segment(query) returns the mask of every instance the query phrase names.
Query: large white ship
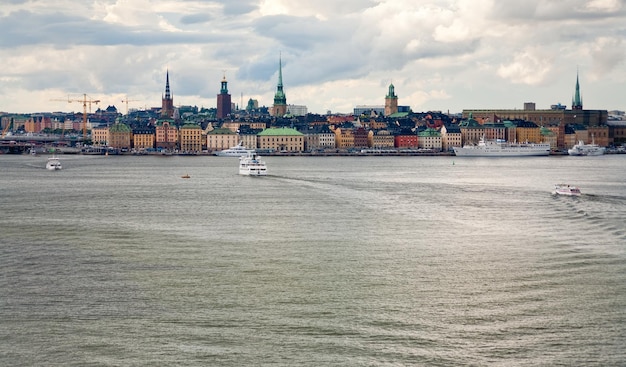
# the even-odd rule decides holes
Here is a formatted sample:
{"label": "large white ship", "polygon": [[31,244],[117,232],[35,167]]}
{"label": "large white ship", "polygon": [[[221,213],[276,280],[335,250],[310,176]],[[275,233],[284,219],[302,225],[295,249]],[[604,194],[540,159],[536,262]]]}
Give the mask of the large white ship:
{"label": "large white ship", "polygon": [[223,150],[213,153],[217,156],[228,157],[241,157],[246,156],[250,154],[254,154],[255,153],[255,149],[251,149],[244,146],[240,143],[235,146],[228,149]]}
{"label": "large white ship", "polygon": [[503,141],[486,141],[482,137],[477,145],[465,145],[462,147],[453,147],[456,156],[496,157],[502,157],[535,156],[546,156],[550,154],[550,143],[510,143]]}

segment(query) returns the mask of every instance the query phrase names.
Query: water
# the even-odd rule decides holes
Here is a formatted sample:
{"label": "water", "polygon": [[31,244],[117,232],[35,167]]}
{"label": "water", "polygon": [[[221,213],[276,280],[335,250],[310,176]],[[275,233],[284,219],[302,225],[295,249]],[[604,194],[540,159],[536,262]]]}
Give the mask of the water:
{"label": "water", "polygon": [[[261,178],[237,176],[237,158],[201,157],[140,157],[62,156],[63,171],[45,171],[45,157],[0,155],[0,366],[143,366],[166,365],[195,366],[244,366],[248,365],[309,366],[489,365],[494,366],[617,366],[626,364],[626,156],[509,158],[497,159],[446,157],[266,157],[270,176]],[[579,185],[584,195],[579,198],[551,196],[552,185],[561,182]]]}

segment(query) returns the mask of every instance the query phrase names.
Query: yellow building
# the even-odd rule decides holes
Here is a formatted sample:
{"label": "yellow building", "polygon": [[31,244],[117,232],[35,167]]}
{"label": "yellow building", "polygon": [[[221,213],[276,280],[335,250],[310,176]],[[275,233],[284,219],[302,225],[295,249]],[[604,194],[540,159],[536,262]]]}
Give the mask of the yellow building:
{"label": "yellow building", "polygon": [[137,129],[133,130],[133,148],[136,150],[140,150],[153,149],[155,146],[155,130],[152,128],[145,128],[141,129]]}
{"label": "yellow building", "polygon": [[180,150],[183,152],[187,152],[189,153],[202,151],[203,142],[202,139],[202,130],[200,125],[194,124],[186,124],[181,127],[179,131],[180,139]]}
{"label": "yellow building", "polygon": [[269,128],[264,130],[257,135],[258,139],[258,145],[260,149],[268,149],[276,151],[289,152],[300,152],[304,151],[304,135],[295,129],[283,127],[284,128]]}
{"label": "yellow building", "polygon": [[109,133],[108,142],[110,147],[120,149],[130,149],[131,145],[131,138],[132,132],[129,126],[125,124],[121,123],[116,123],[109,127]]}
{"label": "yellow building", "polygon": [[347,129],[337,128],[334,130],[335,134],[335,144],[337,149],[345,149],[354,148],[355,144],[353,130],[351,129]]}
{"label": "yellow building", "polygon": [[109,137],[109,128],[107,127],[99,127],[97,128],[93,128],[91,131],[91,137],[93,145],[102,146],[106,146],[108,145]]}
{"label": "yellow building", "polygon": [[385,130],[381,130],[374,132],[370,130],[370,136],[371,140],[369,145],[374,148],[394,148],[395,139],[393,135],[389,131]]}

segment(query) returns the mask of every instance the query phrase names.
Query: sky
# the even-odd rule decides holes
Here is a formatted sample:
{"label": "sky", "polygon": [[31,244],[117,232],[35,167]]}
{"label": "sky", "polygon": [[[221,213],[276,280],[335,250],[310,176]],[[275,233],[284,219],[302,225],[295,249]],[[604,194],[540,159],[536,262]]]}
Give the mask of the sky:
{"label": "sky", "polygon": [[570,108],[578,74],[584,109],[626,110],[625,90],[626,80],[626,0],[218,0],[4,0],[0,1],[0,111],[18,113],[82,111],[82,97],[101,101],[91,109],[113,105],[123,114],[128,109],[160,107],[168,70],[174,104],[214,108],[222,79],[225,75],[233,103],[246,105],[250,98],[258,100],[261,106],[272,106],[278,80],[279,57],[282,61],[283,82],[288,104],[306,105],[311,113],[351,113],[356,105],[383,105],[390,83],[394,85],[399,104],[416,112],[437,111],[456,113],[468,109],[522,109],[525,102],[534,102],[539,110],[561,102]]}

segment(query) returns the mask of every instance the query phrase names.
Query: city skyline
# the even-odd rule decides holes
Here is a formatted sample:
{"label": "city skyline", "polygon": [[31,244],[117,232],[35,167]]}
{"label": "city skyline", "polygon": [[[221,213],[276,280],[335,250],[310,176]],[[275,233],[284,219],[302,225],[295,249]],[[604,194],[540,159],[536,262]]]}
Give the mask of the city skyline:
{"label": "city skyline", "polygon": [[568,0],[547,4],[535,0],[522,3],[459,0],[414,2],[408,1],[304,1],[296,3],[278,0],[228,2],[120,0],[86,2],[64,0],[48,6],[43,2],[14,1],[0,6],[1,60],[4,67],[0,74],[0,111],[20,113],[82,110],[82,106],[51,100],[86,95],[101,101],[100,108],[112,105],[125,112],[125,99],[132,110],[160,106],[164,77],[168,71],[174,104],[214,108],[224,74],[234,103],[244,108],[249,98],[258,100],[260,105],[272,106],[278,80],[280,58],[282,65],[282,79],[289,104],[306,105],[312,113],[351,113],[356,105],[383,105],[388,86],[393,82],[399,105],[409,106],[415,111],[437,110],[455,112],[475,108],[522,108],[523,102],[534,102],[539,110],[560,103],[570,108],[577,74],[586,109],[626,109],[620,93],[626,78],[624,42],[626,6],[621,0]]}

